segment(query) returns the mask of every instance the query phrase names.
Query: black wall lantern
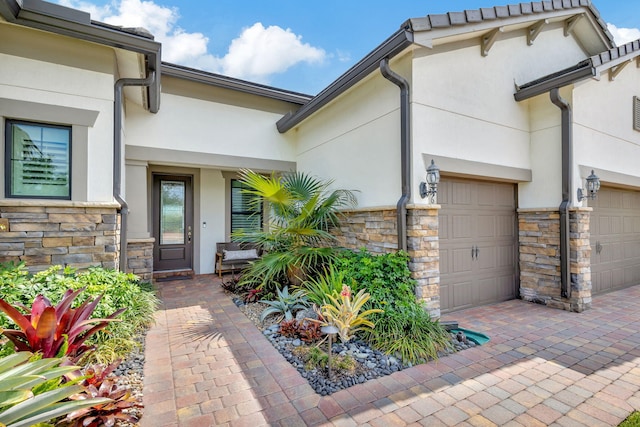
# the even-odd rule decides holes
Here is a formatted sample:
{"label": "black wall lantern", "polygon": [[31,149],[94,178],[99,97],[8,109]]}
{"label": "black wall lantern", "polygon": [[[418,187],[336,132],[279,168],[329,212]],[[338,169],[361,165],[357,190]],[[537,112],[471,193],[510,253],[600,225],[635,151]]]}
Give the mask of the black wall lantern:
{"label": "black wall lantern", "polygon": [[578,201],[582,201],[585,199],[595,199],[596,195],[600,188],[600,181],[599,177],[595,174],[593,170],[592,170],[590,175],[586,179],[587,183],[586,188],[586,193],[585,195],[582,188],[577,189],[577,193]]}
{"label": "black wall lantern", "polygon": [[427,167],[426,182],[420,182],[420,194],[422,198],[430,197],[430,203],[433,204],[435,203],[437,191],[437,187],[440,180],[440,171],[439,166],[435,165],[434,160],[431,160],[431,164]]}

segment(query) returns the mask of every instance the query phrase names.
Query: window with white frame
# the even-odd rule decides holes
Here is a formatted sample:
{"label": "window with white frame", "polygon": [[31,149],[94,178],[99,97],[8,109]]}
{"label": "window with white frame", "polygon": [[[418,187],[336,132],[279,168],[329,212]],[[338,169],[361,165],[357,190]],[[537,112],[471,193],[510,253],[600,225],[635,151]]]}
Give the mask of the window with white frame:
{"label": "window with white frame", "polygon": [[5,139],[5,196],[17,198],[38,198],[71,199],[71,140],[72,130],[70,126],[55,125],[15,120],[6,120]]}
{"label": "window with white frame", "polygon": [[263,216],[262,199],[258,196],[242,191],[249,188],[239,180],[233,179],[231,181],[231,234],[241,229],[246,231],[257,230],[262,230]]}

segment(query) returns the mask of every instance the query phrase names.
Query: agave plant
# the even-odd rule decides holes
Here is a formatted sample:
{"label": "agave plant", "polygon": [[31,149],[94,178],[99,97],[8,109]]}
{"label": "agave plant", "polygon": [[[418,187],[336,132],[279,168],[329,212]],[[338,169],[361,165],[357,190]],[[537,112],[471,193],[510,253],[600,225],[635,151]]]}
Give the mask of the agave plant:
{"label": "agave plant", "polygon": [[65,360],[60,358],[32,360],[32,353],[26,352],[18,352],[4,358],[0,359],[0,425],[10,427],[26,427],[36,425],[65,415],[71,412],[88,406],[107,403],[109,399],[101,398],[82,401],[64,401],[69,397],[84,390],[83,386],[72,382],[62,383],[62,377],[78,370],[78,366],[60,366]]}
{"label": "agave plant", "polygon": [[96,398],[104,398],[108,400],[87,407],[81,408],[68,414],[65,419],[69,427],[86,427],[113,426],[117,421],[133,424],[139,422],[138,418],[131,414],[125,412],[125,410],[142,407],[140,399],[132,395],[130,390],[117,384],[117,378],[109,376],[120,362],[119,360],[106,366],[99,364],[89,366],[84,371],[86,378],[81,384],[86,388],[83,392],[70,396],[71,400],[76,402],[89,401]]}
{"label": "agave plant", "polygon": [[380,313],[384,310],[376,309],[371,309],[360,312],[365,303],[369,300],[370,294],[366,293],[364,289],[360,290],[352,300],[351,289],[344,284],[338,300],[334,295],[327,295],[330,302],[321,306],[321,314],[324,320],[324,324],[332,325],[338,328],[338,334],[342,342],[349,342],[355,333],[362,330],[373,329],[375,324],[366,318],[375,313]]}
{"label": "agave plant", "polygon": [[280,316],[277,322],[280,322],[283,318],[287,320],[292,320],[294,311],[304,309],[310,307],[303,290],[300,289],[290,294],[286,285],[283,289],[277,289],[277,299],[272,301],[266,300],[260,300],[260,302],[269,305],[262,313],[260,319],[262,322],[268,316],[272,314],[276,314]]}
{"label": "agave plant", "polygon": [[94,319],[90,318],[101,298],[100,296],[91,301],[87,300],[75,309],[71,307],[74,300],[84,288],[76,291],[68,290],[55,308],[48,299],[41,294],[36,297],[30,310],[23,306],[30,314],[24,315],[0,297],[0,309],[17,324],[20,330],[4,329],[0,331],[14,344],[17,351],[41,352],[43,358],[49,358],[65,355],[73,359],[79,358],[84,353],[94,348],[85,344],[86,339],[98,331],[103,329],[120,314],[125,311],[124,307],[105,319]]}

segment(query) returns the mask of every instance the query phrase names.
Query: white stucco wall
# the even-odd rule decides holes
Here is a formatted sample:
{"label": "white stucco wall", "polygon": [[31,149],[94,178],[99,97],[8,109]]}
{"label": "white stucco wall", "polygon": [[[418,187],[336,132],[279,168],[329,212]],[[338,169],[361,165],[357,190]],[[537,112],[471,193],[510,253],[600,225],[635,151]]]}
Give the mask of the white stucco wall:
{"label": "white stucco wall", "polygon": [[295,158],[293,146],[285,137],[278,133],[274,123],[293,107],[283,102],[267,101],[260,97],[235,92],[230,96],[228,90],[215,88],[200,84],[177,81],[168,77],[163,77],[163,88],[161,108],[157,114],[152,114],[128,104],[126,131],[127,145],[199,153],[214,153],[220,155],[291,161]]}
{"label": "white stucco wall", "polygon": [[[460,160],[486,166],[476,170],[488,171],[479,178],[504,178],[504,170],[518,170],[517,177],[529,174],[538,182],[522,184],[519,196],[521,206],[556,206],[562,190],[542,191],[549,183],[560,181],[560,111],[547,100],[515,102],[515,83],[523,84],[577,63],[585,58],[585,53],[573,37],[565,37],[561,25],[551,25],[540,34],[532,46],[528,46],[524,30],[501,34],[486,57],[481,56],[478,38],[438,46],[432,49],[419,48],[393,60],[390,67],[409,81],[411,86],[412,158],[412,203],[428,203],[420,198],[418,190],[431,156]],[[337,187],[359,190],[359,207],[394,206],[400,196],[400,132],[399,89],[375,72],[366,79],[289,132],[298,144],[298,168],[320,176],[334,179]]]}
{"label": "white stucco wall", "polygon": [[[525,31],[501,34],[485,58],[480,54],[479,40],[464,41],[429,49],[423,48],[414,53],[412,91],[414,163],[412,188],[418,188],[420,181],[424,181],[429,154],[487,165],[487,174],[481,177],[491,179],[491,168],[496,166],[531,170],[533,180],[541,179],[536,185],[525,184],[520,192],[520,206],[555,206],[557,197],[554,192],[542,192],[537,189],[560,177],[554,157],[549,163],[545,157],[556,151],[554,147],[559,142],[560,132],[553,129],[560,124],[560,111],[547,100],[543,102],[532,101],[516,102],[513,97],[516,83],[522,84],[575,64],[586,57],[573,37],[564,37],[562,28],[557,27],[541,33],[532,46],[527,46]],[[417,196],[416,203],[426,203]]]}
{"label": "white stucco wall", "polygon": [[[400,89],[384,77],[376,70],[372,75],[351,89],[336,101],[328,105],[305,121],[297,128],[288,132],[294,134],[298,145],[297,168],[325,180],[334,179],[334,187],[355,191],[358,199],[358,207],[364,208],[395,205],[401,194],[400,159]],[[392,69],[402,69],[403,65],[392,61]]]}
{"label": "white stucco wall", "polygon": [[[74,138],[78,127],[86,126],[86,117],[91,117],[91,125],[83,131],[87,135],[72,142],[72,196],[75,201],[112,201],[113,87],[113,55],[111,50],[75,40],[7,25],[0,25],[0,65],[0,102],[9,107],[6,118],[45,122],[74,126]],[[77,56],[78,48],[87,54],[81,57]],[[16,102],[26,107],[17,109]],[[1,185],[0,192],[4,193],[4,185]],[[86,114],[74,114],[80,110]],[[4,156],[4,150],[0,150],[0,156]]]}
{"label": "white stucco wall", "polygon": [[640,180],[640,168],[638,164],[640,157],[640,132],[633,129],[633,95],[640,96],[640,70],[632,62],[611,82],[607,74],[603,74],[599,81],[591,79],[577,86],[574,93],[574,155],[575,165],[574,169],[575,185],[584,186],[585,178],[592,167],[605,183],[628,185],[638,187]]}
{"label": "white stucco wall", "polygon": [[[520,208],[556,208],[562,203],[562,141],[561,110],[550,101],[549,93],[547,93],[526,101],[530,114],[530,165],[532,172],[532,181],[518,184],[518,200]],[[560,93],[563,98],[571,103],[571,89],[563,89]]]}
{"label": "white stucco wall", "polygon": [[200,233],[200,248],[193,253],[199,254],[200,260],[199,259],[200,269],[199,274],[208,274],[214,272],[214,259],[216,248],[216,243],[227,241],[225,238],[225,217],[227,208],[225,202],[225,180],[219,170],[211,170],[203,169],[201,172],[200,198],[201,202],[200,209],[200,220],[199,224],[195,224],[196,231]]}

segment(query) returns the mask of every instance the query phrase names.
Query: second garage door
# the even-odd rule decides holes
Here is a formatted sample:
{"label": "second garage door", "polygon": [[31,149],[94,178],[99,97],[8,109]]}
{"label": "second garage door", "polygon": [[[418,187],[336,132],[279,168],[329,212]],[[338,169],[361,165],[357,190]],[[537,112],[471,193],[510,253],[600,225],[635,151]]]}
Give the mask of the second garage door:
{"label": "second garage door", "polygon": [[513,184],[486,182],[458,179],[443,179],[438,189],[438,202],[441,206],[439,218],[440,272],[440,292],[441,312],[447,312],[516,298],[517,280],[517,237],[515,188]]}
{"label": "second garage door", "polygon": [[635,191],[603,187],[598,193],[596,199],[590,202],[594,209],[591,215],[590,225],[591,235],[591,263],[592,293],[597,294],[630,286],[640,284],[640,192]]}

